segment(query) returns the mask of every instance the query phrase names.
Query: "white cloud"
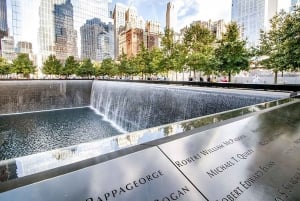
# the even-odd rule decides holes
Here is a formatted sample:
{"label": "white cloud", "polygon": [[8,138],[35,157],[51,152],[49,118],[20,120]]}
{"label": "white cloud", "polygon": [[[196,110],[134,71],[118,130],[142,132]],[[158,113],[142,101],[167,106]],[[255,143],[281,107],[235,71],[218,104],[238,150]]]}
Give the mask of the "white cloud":
{"label": "white cloud", "polygon": [[[174,0],[174,2],[177,8],[177,17],[178,15],[177,24],[178,30],[190,24],[194,21],[199,20],[204,20],[206,21],[210,19],[215,20],[224,19],[226,23],[227,21],[228,23],[231,19],[231,6],[232,0]],[[290,5],[290,1],[288,0],[279,0],[278,7],[279,11],[281,9],[289,10],[288,9]],[[188,12],[192,10],[196,10],[196,12],[190,13]]]}
{"label": "white cloud", "polygon": [[[178,22],[176,27],[179,29],[183,28],[183,27],[188,25],[192,22],[198,20],[208,20],[210,19],[215,20],[224,19],[225,21],[229,21],[230,19],[231,7],[231,0],[179,0],[175,0],[174,2],[178,11],[177,13],[178,17]],[[193,11],[192,14],[188,12]]]}

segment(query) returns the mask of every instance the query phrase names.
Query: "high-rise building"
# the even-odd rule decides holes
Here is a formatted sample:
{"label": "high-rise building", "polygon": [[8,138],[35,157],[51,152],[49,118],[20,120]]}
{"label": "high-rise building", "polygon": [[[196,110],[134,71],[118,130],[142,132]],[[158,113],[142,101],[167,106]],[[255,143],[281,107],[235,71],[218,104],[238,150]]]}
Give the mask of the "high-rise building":
{"label": "high-rise building", "polygon": [[92,60],[97,61],[101,61],[106,58],[114,58],[114,43],[113,26],[111,22],[107,24],[103,22],[98,18],[93,18],[95,19],[87,20],[86,23],[81,27],[80,31],[81,35],[81,52],[82,58],[89,58]]}
{"label": "high-rise building", "polygon": [[18,43],[17,41],[16,52],[17,54],[22,53],[28,54],[29,57],[32,62],[33,60],[33,63],[36,67],[37,63],[37,60],[35,59],[37,59],[35,54],[33,54],[33,47],[31,42],[23,41],[19,41]]}
{"label": "high-rise building", "polygon": [[19,41],[26,41],[31,43],[33,54],[37,54],[38,66],[40,67],[50,54],[55,54],[58,59],[65,60],[68,55],[69,56],[81,57],[81,43],[80,28],[85,24],[86,20],[97,18],[106,23],[113,22],[110,17],[109,6],[110,0],[30,0],[7,0],[8,26],[10,34],[14,39],[15,50]]}
{"label": "high-rise building", "polygon": [[296,6],[300,7],[300,0],[291,0],[291,4],[290,11],[292,11],[296,8],[294,7],[298,7]]}
{"label": "high-rise building", "polygon": [[58,27],[56,27],[54,22],[58,20],[55,20],[55,6],[58,5],[62,4],[66,2],[65,0],[41,0],[39,8],[39,37],[38,35],[40,52],[42,57],[42,61],[45,61],[48,57],[48,56],[52,54],[55,55],[56,51],[56,46],[55,48],[56,42],[55,29],[57,28],[58,30]]}
{"label": "high-rise building", "polygon": [[[7,17],[7,7],[6,0],[0,0],[0,41],[4,36],[8,36],[8,32]],[[0,50],[2,49],[1,46],[1,42],[0,45]]]}
{"label": "high-rise building", "polygon": [[154,47],[159,47],[160,44],[159,43],[160,28],[160,24],[158,22],[150,21],[146,21],[146,25],[145,30],[147,37],[147,43],[145,45],[148,49],[152,49]]}
{"label": "high-rise building", "polygon": [[[113,25],[113,19],[110,18],[110,10],[109,6],[112,1],[110,0],[71,0],[72,5],[73,3],[74,11],[74,27],[78,34],[80,33],[80,29],[86,22],[88,20],[95,18],[101,19],[101,21],[108,24],[108,23],[112,23]],[[81,54],[81,41],[82,36],[78,36],[77,42],[77,46],[80,54]],[[82,56],[80,55],[79,56],[82,58]]]}
{"label": "high-rise building", "polygon": [[57,5],[54,6],[54,13],[55,35],[55,52],[56,58],[63,61],[69,56],[74,56],[75,58],[78,57],[77,40],[77,34],[76,30],[74,30],[73,10],[73,6],[70,1],[71,0],[67,0],[66,3],[61,4]]}
{"label": "high-rise building", "polygon": [[141,46],[143,42],[145,45],[145,39],[144,34],[145,34],[143,29],[135,28],[131,29],[130,28],[127,32],[126,30],[126,53],[128,56],[129,57],[133,57],[137,55],[137,53],[141,50]]}
{"label": "high-rise building", "polygon": [[2,57],[6,59],[10,62],[16,58],[16,52],[14,46],[14,38],[11,36],[5,36],[5,37],[1,39],[2,53]]}
{"label": "high-rise building", "polygon": [[136,29],[134,28],[140,29],[144,29],[145,27],[145,23],[144,19],[140,16],[138,16],[136,8],[132,7],[129,7],[126,12],[125,15],[125,24],[128,30],[129,29]]}
{"label": "high-rise building", "polygon": [[211,31],[215,36],[218,40],[222,39],[222,35],[226,32],[226,26],[224,20],[220,20],[216,21],[209,20],[207,21],[195,21],[191,24],[199,24],[205,27]]}
{"label": "high-rise building", "polygon": [[117,3],[113,13],[115,29],[115,53],[117,58],[124,53],[129,57],[135,56],[140,50],[142,43],[145,48],[151,49],[155,46],[158,48],[159,44],[160,24],[158,22],[148,21],[145,22],[143,18],[138,15],[136,8],[132,7],[127,7],[123,4]]}
{"label": "high-rise building", "polygon": [[166,28],[175,31],[175,29],[177,25],[177,14],[175,8],[175,4],[172,2],[168,2],[167,6],[166,15]]}
{"label": "high-rise building", "polygon": [[[119,46],[120,40],[119,42],[120,38],[119,36],[121,31],[119,30],[125,27],[126,23],[126,12],[128,8],[124,5],[119,3],[118,2],[115,6],[113,13],[114,25],[114,32],[115,50],[115,56],[116,58],[120,55],[122,54],[122,50]],[[124,48],[123,49],[124,51]]]}
{"label": "high-rise building", "polygon": [[269,21],[276,13],[278,6],[278,0],[232,0],[232,10],[231,16],[232,20],[237,22],[241,29],[241,34],[244,39],[247,39],[247,44],[250,48],[250,46],[254,46],[259,44],[260,34],[260,30],[267,31],[270,29],[270,25]]}

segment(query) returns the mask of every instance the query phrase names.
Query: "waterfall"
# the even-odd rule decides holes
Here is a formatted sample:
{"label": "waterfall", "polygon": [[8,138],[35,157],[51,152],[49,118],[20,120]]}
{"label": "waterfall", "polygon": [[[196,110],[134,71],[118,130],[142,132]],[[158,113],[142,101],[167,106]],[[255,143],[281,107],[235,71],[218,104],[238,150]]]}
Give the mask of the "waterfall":
{"label": "waterfall", "polygon": [[119,82],[107,81],[94,81],[91,92],[91,107],[103,114],[105,118],[113,122],[123,129],[129,132],[143,129],[192,118],[198,117],[224,111],[278,99],[278,97],[271,97],[267,95],[264,96],[255,94],[242,94],[222,92],[218,91],[197,89],[197,90],[171,86]]}

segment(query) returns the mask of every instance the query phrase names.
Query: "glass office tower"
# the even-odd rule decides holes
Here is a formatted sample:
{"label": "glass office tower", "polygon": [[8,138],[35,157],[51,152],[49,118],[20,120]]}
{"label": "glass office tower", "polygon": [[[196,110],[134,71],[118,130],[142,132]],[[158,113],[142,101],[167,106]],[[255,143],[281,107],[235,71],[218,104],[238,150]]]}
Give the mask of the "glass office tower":
{"label": "glass office tower", "polygon": [[260,30],[267,31],[270,27],[269,21],[275,14],[277,10],[278,6],[278,0],[232,0],[232,10],[231,17],[232,21],[236,21],[241,28],[242,36],[245,40],[246,38],[248,46],[253,46],[258,45],[260,37]]}
{"label": "glass office tower", "polygon": [[[8,24],[10,34],[14,39],[15,47],[20,41],[22,42],[31,43],[33,51],[37,58],[37,62],[38,66],[42,66],[42,63],[47,59],[50,54],[56,55],[60,60],[64,61],[67,57],[71,55],[81,59],[81,36],[80,27],[84,26],[88,20],[96,18],[107,24],[112,23],[112,19],[110,17],[109,6],[110,0],[29,0],[7,0]],[[109,40],[108,42],[113,44],[113,40]],[[110,57],[114,58],[113,53]]]}
{"label": "glass office tower", "polygon": [[[7,9],[6,0],[0,0],[0,41],[4,36],[8,36],[8,32],[7,17]],[[0,50],[2,49],[1,45],[1,41],[0,44]]]}

